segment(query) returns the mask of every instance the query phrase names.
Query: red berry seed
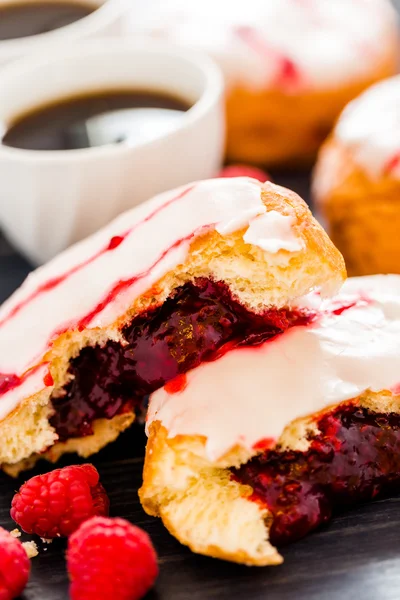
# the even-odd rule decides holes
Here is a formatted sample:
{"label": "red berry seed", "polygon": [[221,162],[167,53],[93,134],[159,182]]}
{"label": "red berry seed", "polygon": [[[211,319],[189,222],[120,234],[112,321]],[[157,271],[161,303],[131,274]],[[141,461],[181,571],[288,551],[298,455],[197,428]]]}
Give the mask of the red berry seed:
{"label": "red berry seed", "polygon": [[119,518],[95,517],[83,523],[80,527],[68,540],[67,565],[71,581],[70,596],[72,600],[130,600],[139,600],[151,589],[158,575],[157,556],[149,537],[146,532],[124,520]]}
{"label": "red berry seed", "polygon": [[95,515],[108,515],[109,503],[107,495],[99,480],[99,475],[93,464],[70,466],[54,470],[46,474],[35,476],[22,485],[19,491],[12,500],[11,516],[25,533],[34,533],[44,538],[52,538],[62,536],[68,536],[76,530],[82,522]]}
{"label": "red berry seed", "polygon": [[12,536],[9,532],[0,527],[0,600],[12,600],[21,594],[25,587],[28,581],[30,570],[30,562],[26,552],[20,541]]}

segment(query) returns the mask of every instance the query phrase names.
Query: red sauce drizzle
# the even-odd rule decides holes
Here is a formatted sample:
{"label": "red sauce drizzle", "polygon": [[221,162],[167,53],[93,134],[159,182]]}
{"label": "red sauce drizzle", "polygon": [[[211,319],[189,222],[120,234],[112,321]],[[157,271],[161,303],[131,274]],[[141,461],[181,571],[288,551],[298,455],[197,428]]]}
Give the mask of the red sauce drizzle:
{"label": "red sauce drizzle", "polygon": [[391,392],[396,395],[400,395],[400,383],[397,384],[391,388]]}
{"label": "red sauce drizzle", "polygon": [[14,374],[10,374],[0,373],[0,393],[1,395],[6,393],[12,389],[18,386],[22,383],[21,378]]}
{"label": "red sauce drizzle", "polygon": [[355,307],[355,306],[360,303],[357,301],[355,301],[348,304],[349,305],[344,305],[330,311],[331,314],[338,316],[349,309]]}
{"label": "red sauce drizzle", "polygon": [[263,438],[253,445],[253,449],[256,451],[264,451],[268,450],[272,448],[276,445],[276,440],[273,438]]}
{"label": "red sauce drizzle", "polygon": [[22,301],[14,306],[6,316],[0,322],[0,327],[17,315],[21,310],[39,296],[56,288],[74,274],[81,270],[96,260],[104,254],[115,249],[131,234],[139,227],[153,218],[158,213],[166,208],[170,205],[186,196],[195,186],[191,185],[169,200],[162,205],[158,207],[148,215],[141,221],[137,223],[130,229],[121,235],[113,237],[105,247],[83,262],[76,265],[61,275],[51,279],[41,285],[26,298]]}
{"label": "red sauce drizzle", "polygon": [[182,392],[186,388],[187,384],[187,375],[185,374],[181,374],[176,377],[172,380],[166,383],[164,387],[165,391],[169,394],[173,395]]}
{"label": "red sauce drizzle", "polygon": [[255,28],[248,26],[242,26],[235,28],[236,35],[257,54],[267,61],[273,60],[277,61],[279,68],[278,73],[276,77],[275,84],[281,87],[287,87],[291,89],[296,88],[304,83],[304,78],[295,63],[288,57],[283,55],[279,52],[264,39]]}
{"label": "red sauce drizzle", "polygon": [[400,162],[400,153],[397,153],[388,160],[383,169],[383,170],[385,174],[389,174],[399,166]]}
{"label": "red sauce drizzle", "polygon": [[[30,377],[40,369],[47,363],[42,363],[30,369],[20,376],[14,374],[0,373],[0,396],[3,395],[21,385]],[[45,375],[44,380],[49,376]]]}
{"label": "red sauce drizzle", "polygon": [[53,377],[52,376],[50,372],[48,372],[44,377],[43,381],[44,381],[45,386],[49,387],[53,385],[54,383]]}
{"label": "red sauce drizzle", "polygon": [[342,304],[334,300],[327,311],[324,311],[328,314],[338,316],[342,315],[346,311],[356,307],[364,307],[373,304],[374,300],[369,297],[365,292],[357,292],[357,299],[349,301]]}
{"label": "red sauce drizzle", "polygon": [[[137,228],[147,222],[159,212],[175,202],[185,197],[195,186],[194,184],[189,186],[145,217],[142,221],[136,224],[129,230],[122,235],[113,237],[107,246],[85,261],[76,265],[65,273],[42,284],[24,300],[14,306],[6,316],[0,322],[0,327],[13,318],[25,307],[42,294],[53,290],[74,274],[90,264],[107,252],[115,249]],[[127,289],[136,282],[150,273],[150,272],[169,252],[183,243],[192,236],[188,236],[187,238],[177,241],[172,247],[165,251],[150,269],[144,273],[131,278],[127,280],[118,282],[101,302],[89,313],[78,321],[77,323],[71,322],[61,327],[52,333],[48,341],[48,345],[61,334],[76,327],[79,330],[83,330],[95,316],[99,314],[106,306],[116,298],[118,294]],[[5,393],[19,386],[25,379],[25,377],[21,377],[16,374],[0,374],[0,396]],[[53,381],[50,383],[45,383],[45,385],[53,385]]]}
{"label": "red sauce drizzle", "polygon": [[107,250],[112,250],[116,248],[124,241],[125,237],[123,236],[115,236],[113,237],[112,237],[108,246]]}
{"label": "red sauce drizzle", "polygon": [[192,232],[190,235],[174,243],[171,247],[164,251],[161,255],[149,269],[140,274],[128,279],[117,282],[104,299],[90,312],[84,317],[78,321],[77,326],[78,330],[82,330],[88,326],[92,320],[106,308],[110,303],[114,301],[119,294],[125,291],[142,279],[148,276],[151,272],[173,249],[177,248],[186,242],[196,234]]}
{"label": "red sauce drizzle", "polygon": [[[14,306],[7,316],[0,320],[0,327],[17,315],[19,312],[39,296],[52,290],[57,287],[74,274],[90,264],[107,252],[118,246],[112,246],[111,242],[114,238],[113,237],[110,243],[104,248],[94,255],[83,262],[70,269],[70,270],[59,276],[48,280],[48,281],[41,285],[25,299],[18,304]],[[119,236],[122,241],[131,232],[127,232],[123,236]]]}

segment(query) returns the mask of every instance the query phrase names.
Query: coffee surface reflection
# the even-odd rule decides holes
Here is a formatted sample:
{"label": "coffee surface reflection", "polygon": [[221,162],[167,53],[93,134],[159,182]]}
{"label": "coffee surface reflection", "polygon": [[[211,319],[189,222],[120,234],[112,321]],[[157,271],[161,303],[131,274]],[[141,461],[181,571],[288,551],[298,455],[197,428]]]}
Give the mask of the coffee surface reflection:
{"label": "coffee surface reflection", "polygon": [[186,111],[190,108],[190,104],[184,100],[171,96],[153,92],[133,90],[115,90],[95,93],[78,97],[66,98],[38,108],[17,118],[13,123],[0,125],[1,129],[5,132],[1,140],[4,145],[27,150],[69,150],[113,144],[124,143],[134,146],[156,138],[175,129]]}

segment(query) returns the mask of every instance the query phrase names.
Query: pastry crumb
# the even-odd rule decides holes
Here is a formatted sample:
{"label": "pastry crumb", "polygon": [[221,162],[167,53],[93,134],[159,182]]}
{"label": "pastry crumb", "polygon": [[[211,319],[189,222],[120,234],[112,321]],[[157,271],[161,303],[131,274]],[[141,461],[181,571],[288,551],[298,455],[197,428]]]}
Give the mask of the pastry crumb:
{"label": "pastry crumb", "polygon": [[40,538],[42,542],[42,543],[46,544],[50,544],[54,541],[53,540],[52,538]]}
{"label": "pastry crumb", "polygon": [[16,528],[10,532],[10,535],[15,538],[17,538],[21,537],[21,531],[17,528]]}
{"label": "pastry crumb", "polygon": [[27,541],[29,542],[25,542],[22,544],[27,554],[28,558],[32,558],[38,555],[38,549],[36,543],[33,541]]}

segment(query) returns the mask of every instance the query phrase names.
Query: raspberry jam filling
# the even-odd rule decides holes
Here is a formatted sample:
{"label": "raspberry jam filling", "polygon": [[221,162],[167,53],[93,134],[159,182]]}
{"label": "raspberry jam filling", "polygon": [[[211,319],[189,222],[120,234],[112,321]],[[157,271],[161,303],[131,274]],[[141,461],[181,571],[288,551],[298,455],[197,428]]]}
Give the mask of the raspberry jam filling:
{"label": "raspberry jam filling", "polygon": [[99,418],[111,418],[135,407],[140,407],[144,397],[178,376],[197,366],[202,362],[216,359],[220,353],[239,345],[257,345],[283,332],[294,325],[306,325],[314,315],[283,309],[270,309],[261,315],[250,312],[234,299],[225,285],[204,279],[184,285],[160,306],[137,317],[122,331],[127,345],[109,341],[104,347],[85,347],[71,363],[69,372],[72,377],[62,396],[52,399],[55,412],[51,421],[61,439],[92,434],[92,420]]}
{"label": "raspberry jam filling", "polygon": [[334,512],[350,505],[375,498],[378,494],[387,493],[399,488],[400,480],[400,415],[394,413],[386,414],[373,413],[349,403],[323,416],[317,422],[319,434],[311,438],[311,443],[307,452],[283,451],[267,451],[232,473],[234,478],[242,483],[251,485],[254,491],[252,499],[265,505],[273,516],[270,532],[271,543],[279,545],[298,539],[328,520]]}

